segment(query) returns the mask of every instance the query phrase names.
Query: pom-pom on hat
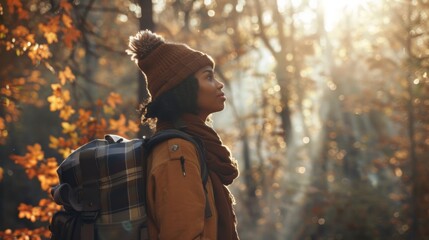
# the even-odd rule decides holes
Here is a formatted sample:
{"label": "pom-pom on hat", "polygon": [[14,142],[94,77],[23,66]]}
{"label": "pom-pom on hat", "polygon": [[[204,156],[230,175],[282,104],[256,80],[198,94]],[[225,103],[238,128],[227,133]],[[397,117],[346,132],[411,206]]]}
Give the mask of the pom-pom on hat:
{"label": "pom-pom on hat", "polygon": [[135,36],[130,36],[129,43],[129,49],[126,51],[137,64],[146,77],[148,89],[152,97],[152,100],[178,85],[182,81],[202,68],[206,66],[212,66],[214,69],[214,60],[208,55],[199,51],[195,50],[184,44],[167,42],[159,35],[148,30],[138,32]]}

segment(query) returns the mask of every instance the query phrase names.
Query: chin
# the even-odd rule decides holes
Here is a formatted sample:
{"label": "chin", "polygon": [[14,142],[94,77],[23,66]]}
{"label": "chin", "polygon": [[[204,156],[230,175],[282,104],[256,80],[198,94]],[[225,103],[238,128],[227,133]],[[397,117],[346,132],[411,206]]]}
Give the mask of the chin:
{"label": "chin", "polygon": [[217,111],[214,112],[219,112],[223,110],[224,110],[224,106],[220,107]]}

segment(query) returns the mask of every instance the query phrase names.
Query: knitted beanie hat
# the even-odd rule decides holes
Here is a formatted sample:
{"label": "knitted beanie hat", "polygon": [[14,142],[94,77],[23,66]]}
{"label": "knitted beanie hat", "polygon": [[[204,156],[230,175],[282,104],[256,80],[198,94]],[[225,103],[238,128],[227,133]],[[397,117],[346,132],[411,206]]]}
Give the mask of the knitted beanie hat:
{"label": "knitted beanie hat", "polygon": [[127,52],[136,63],[146,77],[147,87],[152,97],[152,100],[156,98],[176,86],[188,77],[207,65],[214,67],[214,61],[209,55],[193,49],[186,45],[178,43],[166,42],[163,37],[148,30],[138,32],[135,36],[130,36],[129,43],[129,48]]}

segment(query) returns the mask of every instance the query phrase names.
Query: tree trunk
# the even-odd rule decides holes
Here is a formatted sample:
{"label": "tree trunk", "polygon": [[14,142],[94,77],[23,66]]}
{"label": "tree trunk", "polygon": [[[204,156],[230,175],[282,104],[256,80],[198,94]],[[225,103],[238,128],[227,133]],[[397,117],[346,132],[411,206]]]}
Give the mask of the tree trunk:
{"label": "tree trunk", "polygon": [[413,84],[413,64],[412,43],[411,44],[412,38],[411,34],[412,22],[412,4],[410,0],[407,5],[407,20],[408,22],[406,28],[407,35],[406,40],[406,46],[405,46],[408,56],[408,63],[407,82],[408,100],[407,104],[408,114],[408,132],[410,147],[409,146],[410,155],[412,178],[412,193],[410,197],[410,206],[412,206],[412,210],[411,215],[412,222],[410,230],[410,239],[416,240],[420,239],[419,228],[419,187],[418,164],[418,159],[416,155],[415,129],[414,127],[415,123],[414,108],[413,101],[414,103]]}
{"label": "tree trunk", "polygon": [[[155,24],[153,18],[153,7],[152,0],[141,0],[137,3],[139,3],[141,10],[142,15],[139,22],[139,29],[143,30],[147,29],[151,31],[155,31]],[[147,82],[144,75],[140,71],[138,74],[138,89],[137,87],[138,103],[141,104],[149,97],[149,93],[147,89]],[[140,124],[138,135],[138,137],[146,136],[151,135],[151,131],[149,127],[144,125]]]}

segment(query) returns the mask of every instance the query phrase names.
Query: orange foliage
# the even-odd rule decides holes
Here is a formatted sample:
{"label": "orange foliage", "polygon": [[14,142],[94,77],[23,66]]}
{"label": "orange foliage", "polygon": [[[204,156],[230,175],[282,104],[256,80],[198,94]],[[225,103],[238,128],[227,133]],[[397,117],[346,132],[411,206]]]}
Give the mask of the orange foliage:
{"label": "orange foliage", "polygon": [[4,99],[4,103],[3,105],[4,109],[7,113],[4,118],[7,123],[13,122],[18,120],[19,115],[20,115],[18,110],[17,109],[16,104],[8,99]]}
{"label": "orange foliage", "polygon": [[50,233],[49,229],[42,227],[43,228],[31,229],[16,229],[12,231],[11,229],[8,229],[3,232],[0,231],[0,239],[7,240],[41,240],[43,236],[45,238],[49,238],[51,234]]}
{"label": "orange foliage", "polygon": [[[27,148],[28,152],[23,156],[15,155],[11,155],[10,157],[16,164],[20,165],[26,169],[31,169],[35,167],[33,166],[36,166],[38,162],[44,159],[44,153],[41,149],[41,145],[39,144],[35,144],[32,146],[27,146]],[[31,175],[28,175],[31,180],[34,176],[33,174],[29,174]]]}
{"label": "orange foliage", "polygon": [[58,16],[51,18],[47,24],[41,23],[39,23],[38,27],[41,32],[43,32],[44,36],[49,44],[53,43],[58,41],[57,37],[57,33],[59,30],[59,16]]}
{"label": "orange foliage", "polygon": [[[37,176],[39,181],[41,185],[42,190],[47,191],[49,191],[51,187],[58,184],[59,183],[56,170],[57,170],[58,166],[57,160],[55,158],[51,157],[52,158],[47,158],[45,162],[39,164],[38,172],[40,172]],[[44,174],[39,174],[42,173]]]}
{"label": "orange foliage", "polygon": [[61,119],[66,120],[68,120],[69,119],[71,115],[75,113],[75,110],[70,106],[66,106],[60,110],[60,115],[59,115]]}
{"label": "orange foliage", "polygon": [[1,24],[0,25],[0,39],[5,37],[6,35],[9,31],[7,27],[5,25]]}
{"label": "orange foliage", "polygon": [[67,28],[72,28],[73,26],[73,22],[72,18],[68,15],[64,14],[63,16],[62,14],[62,20],[64,24],[66,27]]}
{"label": "orange foliage", "polygon": [[33,62],[33,64],[37,64],[41,61],[50,58],[52,55],[49,49],[48,45],[44,44],[38,45],[37,43],[35,46],[31,47],[29,53],[28,51],[28,56]]}
{"label": "orange foliage", "polygon": [[107,98],[107,103],[110,107],[115,108],[116,106],[116,104],[118,104],[122,103],[122,97],[117,93],[111,92],[109,95],[108,100]]}
{"label": "orange foliage", "polygon": [[69,29],[65,29],[63,30],[64,38],[64,43],[67,48],[71,49],[73,48],[73,44],[79,39],[81,35],[80,31],[75,28],[71,28]]}
{"label": "orange foliage", "polygon": [[69,66],[68,66],[63,70],[65,71],[60,71],[58,75],[61,83],[61,85],[65,85],[67,81],[73,82],[75,80],[75,76],[72,72]]}
{"label": "orange foliage", "polygon": [[39,92],[41,88],[47,82],[42,78],[39,70],[34,70],[32,71],[22,71],[28,77],[20,77],[9,79],[3,79],[0,83],[0,88],[1,104],[4,110],[4,115],[0,119],[0,144],[6,143],[7,138],[9,135],[6,124],[14,122],[18,120],[20,115],[20,111],[14,101],[19,99],[20,103],[25,104],[33,105],[39,107],[44,105],[45,103],[39,96]]}
{"label": "orange foliage", "polygon": [[[0,145],[5,143],[6,141],[6,139],[8,135],[8,131],[7,131],[4,118],[0,117]],[[1,173],[3,173],[2,171]]]}
{"label": "orange foliage", "polygon": [[119,135],[122,135],[127,136],[127,132],[132,132],[134,133],[138,131],[138,125],[134,122],[130,120],[127,121],[124,115],[122,114],[120,114],[120,116],[118,120],[111,119],[109,120],[110,128],[108,128],[112,131],[116,131]]}
{"label": "orange foliage", "polygon": [[58,179],[56,174],[56,170],[58,166],[57,162],[55,158],[49,158],[45,159],[44,153],[41,148],[41,145],[36,143],[37,144],[27,146],[28,152],[24,156],[14,155],[9,156],[16,164],[20,165],[24,168],[27,175],[30,180],[37,176],[43,190],[48,192],[50,188],[58,183]]}
{"label": "orange foliage", "polygon": [[75,123],[78,127],[79,128],[81,133],[81,137],[79,143],[79,144],[83,144],[94,138],[103,136],[103,135],[107,128],[107,123],[105,119],[104,118],[97,120],[98,119],[94,116],[93,116],[91,111],[88,111],[83,109],[79,109],[79,116]]}
{"label": "orange foliage", "polygon": [[[117,120],[109,119],[113,116],[117,116],[117,107],[124,102],[118,93],[112,93],[104,100],[98,100],[94,110],[92,111],[75,106],[71,101],[71,84],[79,80],[69,65],[59,63],[54,50],[58,45],[65,46],[69,49],[74,48],[82,33],[76,28],[72,12],[73,6],[69,1],[63,0],[58,1],[61,11],[54,15],[35,16],[36,11],[28,11],[29,4],[21,0],[7,0],[5,6],[0,6],[0,12],[9,11],[4,16],[10,17],[8,22],[0,24],[0,51],[15,59],[9,63],[19,62],[23,66],[32,64],[31,70],[21,69],[11,63],[0,70],[0,92],[2,112],[0,119],[0,145],[5,144],[9,133],[7,129],[8,125],[19,120],[20,110],[18,106],[25,104],[40,107],[49,104],[50,111],[58,113],[58,117],[62,120],[61,127],[63,132],[56,136],[49,136],[49,146],[65,158],[75,149],[81,145],[95,138],[102,138],[107,131],[123,135],[134,133],[138,131],[138,123],[126,119],[125,115],[121,114]],[[40,184],[40,188],[47,193],[46,198],[42,198],[35,207],[21,202],[18,207],[19,217],[27,219],[33,222],[48,222],[54,213],[61,208],[49,196],[50,188],[59,183],[56,171],[58,167],[58,159],[46,156],[42,146],[38,142],[26,147],[26,153],[22,155],[16,154],[10,155],[10,159],[23,168],[28,178],[33,179],[37,178]],[[50,237],[50,231],[46,228],[39,228],[35,229],[20,229],[0,231],[0,239],[41,239]],[[45,86],[50,86],[52,91],[50,96],[41,98],[40,94]],[[46,70],[57,78],[46,77]],[[3,168],[0,168],[0,182],[3,178]],[[30,13],[33,23],[29,25]]]}
{"label": "orange foliage", "polygon": [[68,14],[70,14],[71,11],[73,7],[70,3],[71,2],[65,1],[61,1],[60,3],[60,7]]}
{"label": "orange foliage", "polygon": [[49,221],[53,213],[60,210],[61,208],[60,206],[56,204],[53,200],[49,199],[41,199],[36,207],[29,205],[21,203],[18,208],[19,212],[19,218],[25,218],[33,222],[38,221]]}
{"label": "orange foliage", "polygon": [[14,14],[15,12],[18,14],[18,18],[23,20],[24,19],[28,19],[29,17],[29,15],[27,11],[23,9],[23,8],[22,4],[20,0],[7,0],[8,9],[11,14]]}
{"label": "orange foliage", "polygon": [[7,97],[11,99],[18,99],[22,103],[29,104],[37,106],[43,106],[44,102],[39,98],[39,92],[41,88],[47,82],[41,77],[41,73],[37,70],[31,71],[25,72],[25,74],[28,74],[27,77],[21,77],[12,79],[9,81],[5,81],[4,86],[2,83],[0,90],[0,94]]}
{"label": "orange foliage", "polygon": [[48,102],[50,102],[50,110],[53,111],[62,110],[66,105],[66,104],[70,99],[70,92],[67,90],[62,90],[62,88],[60,84],[51,84],[51,87],[53,91],[53,95],[52,95],[47,98]]}

